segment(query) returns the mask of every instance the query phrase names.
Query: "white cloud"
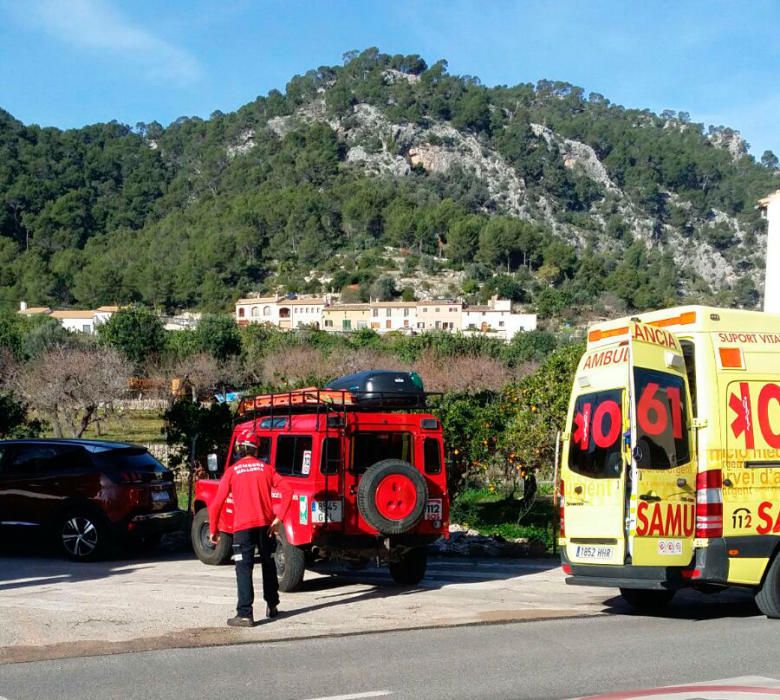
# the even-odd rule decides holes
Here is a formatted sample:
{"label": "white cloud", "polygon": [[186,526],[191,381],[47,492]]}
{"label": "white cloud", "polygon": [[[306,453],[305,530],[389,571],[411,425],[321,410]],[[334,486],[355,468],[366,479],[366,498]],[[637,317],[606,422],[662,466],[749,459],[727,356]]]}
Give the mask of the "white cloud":
{"label": "white cloud", "polygon": [[171,80],[183,84],[191,83],[199,77],[201,70],[197,60],[188,52],[163,40],[143,27],[124,17],[104,0],[30,0],[25,6],[25,16],[49,34],[76,47],[120,57],[127,62],[142,67],[150,78]]}

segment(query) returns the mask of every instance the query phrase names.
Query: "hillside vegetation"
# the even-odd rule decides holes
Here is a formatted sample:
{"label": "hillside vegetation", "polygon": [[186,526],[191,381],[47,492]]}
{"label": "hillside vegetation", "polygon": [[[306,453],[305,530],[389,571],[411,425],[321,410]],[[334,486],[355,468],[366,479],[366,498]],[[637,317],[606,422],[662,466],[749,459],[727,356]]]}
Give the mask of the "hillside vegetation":
{"label": "hillside vegetation", "polygon": [[227,309],[238,296],[255,290],[322,291],[357,285],[360,297],[444,293],[480,300],[498,292],[546,316],[576,315],[583,309],[647,308],[684,300],[755,306],[762,283],[765,229],[754,207],[756,199],[780,186],[776,158],[768,151],[757,163],[734,130],[691,123],[686,114],[624,108],[570,84],[549,81],[487,88],[475,77],[449,75],[445,60],[429,66],[420,56],[390,56],[373,49],[347,54],[342,66],[322,67],[291,79],[284,94],[274,90],[230,114],[215,112],[209,119],[181,118],[165,128],[156,123],[128,126],[112,122],[67,131],[24,125],[0,109],[0,304],[96,305],[139,301],[162,308]]}

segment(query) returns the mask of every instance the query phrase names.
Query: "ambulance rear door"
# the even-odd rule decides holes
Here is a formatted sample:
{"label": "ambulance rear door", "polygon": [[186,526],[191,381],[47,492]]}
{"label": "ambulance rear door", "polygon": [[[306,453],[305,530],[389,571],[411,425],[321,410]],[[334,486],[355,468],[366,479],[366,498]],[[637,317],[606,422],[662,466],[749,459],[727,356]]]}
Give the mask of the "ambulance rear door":
{"label": "ambulance rear door", "polygon": [[625,339],[606,346],[589,349],[582,358],[575,379],[569,414],[569,425],[564,435],[563,460],[561,473],[565,506],[565,537],[567,558],[574,564],[623,565],[625,557],[626,499],[625,483],[626,452],[623,436],[627,426],[627,383],[629,350],[626,328]]}
{"label": "ambulance rear door", "polygon": [[676,336],[665,329],[639,323],[631,323],[630,330],[629,396],[631,461],[628,489],[630,496],[628,532],[631,563],[638,566],[687,566],[692,558],[696,511],[696,468],[689,391],[682,349]]}

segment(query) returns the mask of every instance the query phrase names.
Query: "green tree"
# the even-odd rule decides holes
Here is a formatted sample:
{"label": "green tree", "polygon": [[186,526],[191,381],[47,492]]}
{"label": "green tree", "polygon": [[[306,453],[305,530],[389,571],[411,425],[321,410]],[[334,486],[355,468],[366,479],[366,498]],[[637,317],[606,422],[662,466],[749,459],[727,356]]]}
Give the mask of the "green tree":
{"label": "green tree", "polygon": [[209,354],[219,361],[224,361],[241,353],[241,337],[238,326],[232,316],[225,314],[206,314],[201,319],[195,331],[195,339],[198,349]]}
{"label": "green tree", "polygon": [[165,332],[162,322],[155,312],[148,308],[138,305],[135,305],[121,309],[115,313],[103,324],[98,327],[98,333],[101,341],[119,350],[138,368],[160,355],[165,346]]}

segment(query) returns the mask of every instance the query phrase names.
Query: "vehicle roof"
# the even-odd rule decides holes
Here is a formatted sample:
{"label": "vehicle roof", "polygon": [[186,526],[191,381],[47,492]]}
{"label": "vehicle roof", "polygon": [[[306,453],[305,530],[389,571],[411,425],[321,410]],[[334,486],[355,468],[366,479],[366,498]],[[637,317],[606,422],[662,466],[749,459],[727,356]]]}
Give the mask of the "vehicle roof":
{"label": "vehicle roof", "polygon": [[91,452],[101,452],[116,449],[120,449],[137,448],[146,449],[139,445],[130,443],[102,440],[79,439],[57,438],[32,438],[26,439],[0,440],[0,445],[10,445],[17,444],[21,445],[30,444],[45,444],[81,446]]}
{"label": "vehicle roof", "polygon": [[[282,413],[272,416],[266,415],[240,422],[235,425],[234,432],[242,432],[260,430],[266,431],[283,432],[293,430],[324,433],[328,432],[335,437],[337,429],[332,426],[326,429],[328,416],[344,415],[337,412],[328,414],[324,413],[319,414],[312,412],[287,415]],[[376,412],[347,413],[348,424],[356,427],[365,426],[379,426],[387,430],[400,426],[408,427],[412,423],[416,423],[419,427],[419,421],[423,419],[437,419],[441,431],[441,422],[431,413],[416,413]],[[289,418],[291,422],[277,427],[264,426],[260,425],[264,419],[268,421],[281,421]],[[436,433],[436,430],[426,429],[425,433]]]}
{"label": "vehicle roof", "polygon": [[653,311],[638,313],[612,320],[600,322],[592,325],[588,328],[588,345],[603,344],[598,338],[593,339],[594,331],[607,331],[627,326],[632,320],[661,327],[673,332],[691,332],[695,333],[710,332],[780,332],[780,314],[772,314],[754,310],[732,309],[698,305],[687,305]]}

